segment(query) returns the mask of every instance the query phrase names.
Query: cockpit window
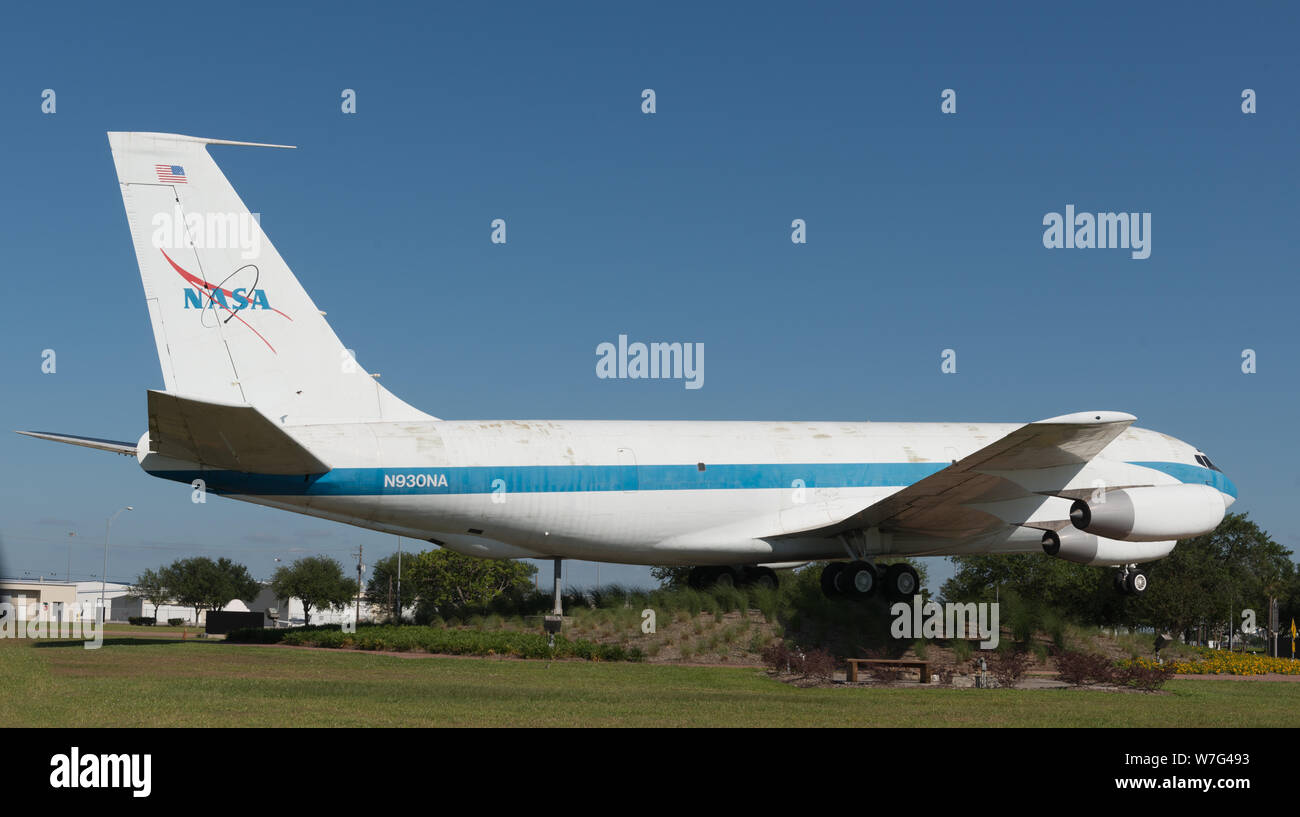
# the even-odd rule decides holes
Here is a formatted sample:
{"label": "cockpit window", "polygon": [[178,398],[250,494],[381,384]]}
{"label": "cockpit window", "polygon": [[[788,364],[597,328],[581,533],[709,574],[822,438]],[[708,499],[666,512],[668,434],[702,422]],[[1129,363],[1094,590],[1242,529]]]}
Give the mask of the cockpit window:
{"label": "cockpit window", "polygon": [[1198,463],[1214,471],[1221,471],[1209,459],[1206,455],[1198,453],[1195,457]]}

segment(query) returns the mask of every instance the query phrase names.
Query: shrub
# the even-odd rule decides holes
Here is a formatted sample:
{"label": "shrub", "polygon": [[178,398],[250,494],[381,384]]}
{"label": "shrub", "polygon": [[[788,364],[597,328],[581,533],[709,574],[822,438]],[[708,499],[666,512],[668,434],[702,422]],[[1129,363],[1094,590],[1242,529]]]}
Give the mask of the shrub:
{"label": "shrub", "polygon": [[169,625],[174,626],[182,626],[185,621],[183,618],[168,618],[167,620]]}
{"label": "shrub", "polygon": [[1056,656],[1059,679],[1076,686],[1084,686],[1099,683],[1109,683],[1114,680],[1114,668],[1111,662],[1103,656],[1091,653],[1068,651],[1059,651]]}
{"label": "shrub", "polygon": [[[1300,662],[1293,661],[1288,658],[1276,658],[1254,654],[1248,654],[1204,648],[1197,648],[1200,657],[1192,660],[1171,660],[1169,663],[1176,673],[1205,674],[1257,675],[1267,673],[1274,673],[1294,675],[1300,674]],[[1144,663],[1153,663],[1148,659],[1139,659]]]}
{"label": "shrub", "polygon": [[988,663],[989,669],[1001,687],[1013,688],[1024,674],[1029,664],[1029,658],[1026,653],[1016,650],[1004,650],[998,652]]}
{"label": "shrub", "polygon": [[155,624],[155,617],[142,617],[144,616],[137,617],[133,616],[128,618],[128,623],[131,625],[144,626],[151,626]]}
{"label": "shrub", "polygon": [[972,649],[968,640],[962,639],[956,639],[951,642],[951,647],[954,658],[959,664],[963,664],[970,660],[972,655]]}
{"label": "shrub", "polygon": [[719,608],[721,612],[739,611],[743,613],[748,607],[748,601],[746,593],[742,589],[734,588],[718,588],[713,592],[719,603]]}
{"label": "shrub", "polygon": [[1012,591],[1007,591],[1002,596],[1002,606],[1004,617],[1008,624],[1014,640],[1020,644],[1028,645],[1041,622],[1041,613],[1037,604],[1021,598]]}
{"label": "shrub", "polygon": [[362,625],[353,633],[345,633],[336,626],[308,627],[282,630],[250,629],[237,630],[227,636],[227,641],[242,643],[283,643],[293,645],[385,651],[421,651],[457,655],[499,655],[527,658],[573,657],[604,661],[641,661],[645,654],[639,649],[627,649],[620,645],[599,645],[586,641],[573,641],[557,635],[553,651],[545,635],[533,632],[466,630],[441,630],[421,626]]}
{"label": "shrub", "polygon": [[764,663],[778,673],[788,672],[803,678],[813,678],[823,680],[830,680],[837,665],[836,660],[832,654],[822,649],[814,649],[806,651],[791,647],[780,641],[775,641],[762,650],[761,656]]}
{"label": "shrub", "polygon": [[803,654],[800,669],[802,677],[830,681],[837,664],[833,655],[824,649],[814,649]]}
{"label": "shrub", "polygon": [[1042,625],[1049,635],[1053,645],[1058,650],[1066,650],[1066,626],[1064,620],[1055,611],[1049,610],[1042,615]]}
{"label": "shrub", "polygon": [[903,670],[899,667],[887,666],[880,666],[872,665],[869,671],[870,676],[886,684],[894,683],[901,679]]}
{"label": "shrub", "polygon": [[234,643],[269,644],[281,642],[285,635],[292,631],[287,629],[263,628],[243,628],[234,630],[227,634],[226,641]]}
{"label": "shrub", "polygon": [[710,592],[704,592],[701,599],[702,605],[702,612],[706,612],[716,617],[720,616],[723,611],[722,605],[717,596]]}
{"label": "shrub", "polygon": [[1115,670],[1114,676],[1117,683],[1150,692],[1160,689],[1176,673],[1174,664],[1157,665],[1133,660]]}
{"label": "shrub", "polygon": [[763,663],[779,673],[792,671],[792,656],[784,642],[777,640],[762,649],[760,656]]}

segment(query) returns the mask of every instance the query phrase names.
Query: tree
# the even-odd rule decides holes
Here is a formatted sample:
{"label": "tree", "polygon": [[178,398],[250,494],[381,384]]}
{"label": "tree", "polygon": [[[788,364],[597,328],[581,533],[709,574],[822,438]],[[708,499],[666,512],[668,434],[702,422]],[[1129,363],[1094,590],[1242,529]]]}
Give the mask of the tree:
{"label": "tree", "polygon": [[1228,513],[1213,532],[1192,539],[1179,541],[1170,557],[1148,566],[1150,585],[1137,604],[1144,623],[1174,633],[1186,633],[1194,626],[1208,622],[1238,624],[1242,608],[1254,608],[1262,624],[1266,621],[1268,598],[1285,594],[1294,569],[1290,559],[1291,552],[1276,542],[1244,514]]}
{"label": "tree", "polygon": [[404,582],[409,581],[421,605],[437,608],[485,605],[502,592],[528,589],[537,568],[532,564],[510,560],[482,559],[465,556],[450,550],[438,549],[411,555],[409,570],[404,563]]}
{"label": "tree", "polygon": [[219,571],[225,576],[229,586],[226,592],[230,595],[215,609],[219,610],[232,599],[253,600],[261,592],[262,586],[251,574],[246,566],[234,562],[226,557],[218,559],[217,564]]}
{"label": "tree", "polygon": [[1184,634],[1202,623],[1237,623],[1242,608],[1253,607],[1263,622],[1269,595],[1287,596],[1294,570],[1287,551],[1243,515],[1229,513],[1214,531],[1199,537],[1179,541],[1168,557],[1142,566],[1150,578],[1149,589],[1138,598],[1119,595],[1112,586],[1113,569],[1077,564],[1036,554],[953,556],[956,574],[942,586],[943,598],[952,601],[993,601],[995,586],[1016,593],[1022,600],[1085,623],[1135,625]]}
{"label": "tree", "polygon": [[[390,620],[401,622],[401,601],[398,597],[399,586],[398,577],[398,555],[395,553],[374,563],[365,594],[365,600],[373,607],[385,609]],[[402,578],[407,580],[409,586],[409,566],[411,562],[411,554],[405,554],[402,560]],[[408,587],[400,588],[408,603],[414,595]]]}
{"label": "tree", "polygon": [[341,609],[354,598],[358,590],[357,582],[345,575],[342,565],[335,559],[323,555],[298,559],[292,565],[279,567],[271,579],[271,589],[276,596],[283,599],[298,598],[303,604],[305,622],[309,624],[311,609]]}
{"label": "tree", "polygon": [[179,603],[194,608],[196,623],[202,610],[220,610],[233,599],[242,598],[252,599],[260,591],[260,585],[251,576],[246,567],[224,557],[216,561],[206,557],[198,557],[175,561],[161,572],[160,581],[170,592],[170,596]]}
{"label": "tree", "polygon": [[940,593],[945,601],[966,602],[993,601],[1003,592],[1011,591],[1019,598],[1034,605],[1086,623],[1099,624],[1115,624],[1132,617],[1123,605],[1124,598],[1115,593],[1111,584],[1112,572],[1107,569],[1074,563],[1040,554],[980,555],[951,557],[956,569],[954,576],[943,583]]}
{"label": "tree", "polygon": [[688,586],[690,574],[693,568],[689,566],[651,566],[651,576],[659,582],[662,589],[678,589]]}
{"label": "tree", "polygon": [[156,571],[148,568],[138,576],[134,584],[128,592],[130,597],[147,601],[154,605],[156,618],[157,609],[172,599],[172,593],[165,579],[167,568],[160,568]]}

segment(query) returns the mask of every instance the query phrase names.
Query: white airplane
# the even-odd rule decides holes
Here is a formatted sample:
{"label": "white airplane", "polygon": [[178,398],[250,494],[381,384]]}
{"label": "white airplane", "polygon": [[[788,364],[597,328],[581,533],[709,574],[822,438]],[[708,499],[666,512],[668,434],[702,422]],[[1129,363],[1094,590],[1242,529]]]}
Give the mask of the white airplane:
{"label": "white airplane", "polygon": [[821,578],[826,594],[865,598],[882,590],[896,600],[919,592],[916,572],[904,563],[877,565],[877,557],[1036,552],[1087,564],[1119,566],[1116,585],[1129,594],[1144,592],[1148,579],[1138,565],[1168,556],[1177,540],[1213,531],[1236,496],[1235,486],[1195,447],[1163,434],[1133,427],[1135,416],[1092,410],[1030,423],[457,421],[431,417],[395,397],[355,362],[209,155],[208,146],[250,144],[159,133],[108,133],[163,373],[165,391],[148,390],[148,430],[134,443],[41,432],[19,433],[134,456],[147,473],[236,499],[414,538],[477,557],[556,559],[579,559],[632,564],[692,565],[692,583],[775,583],[773,568],[834,559]]}

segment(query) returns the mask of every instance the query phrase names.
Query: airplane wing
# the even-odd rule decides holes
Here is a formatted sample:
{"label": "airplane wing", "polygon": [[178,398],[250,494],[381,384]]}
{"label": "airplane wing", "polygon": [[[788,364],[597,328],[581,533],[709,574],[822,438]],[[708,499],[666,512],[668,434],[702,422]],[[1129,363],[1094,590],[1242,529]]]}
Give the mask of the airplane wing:
{"label": "airplane wing", "polygon": [[1137,419],[1122,412],[1083,412],[1026,424],[1008,435],[880,501],[835,523],[767,538],[828,537],[871,527],[945,538],[961,538],[982,534],[1007,522],[973,505],[1018,499],[1037,493],[1049,494],[1064,487],[1072,477]]}

